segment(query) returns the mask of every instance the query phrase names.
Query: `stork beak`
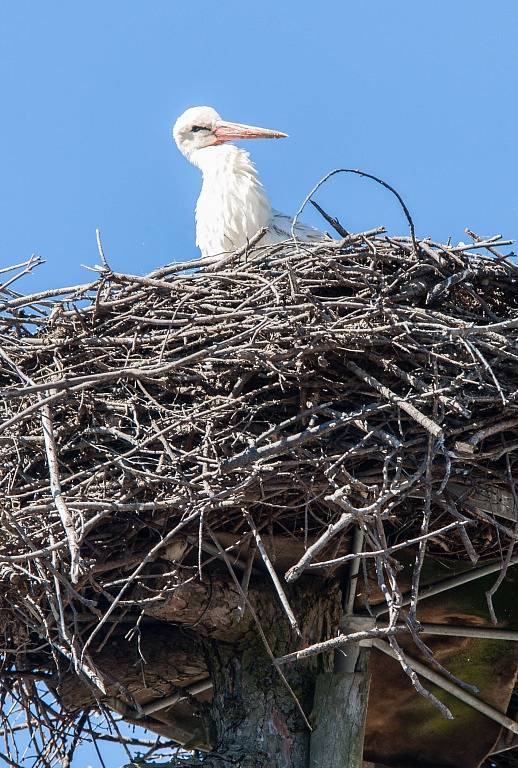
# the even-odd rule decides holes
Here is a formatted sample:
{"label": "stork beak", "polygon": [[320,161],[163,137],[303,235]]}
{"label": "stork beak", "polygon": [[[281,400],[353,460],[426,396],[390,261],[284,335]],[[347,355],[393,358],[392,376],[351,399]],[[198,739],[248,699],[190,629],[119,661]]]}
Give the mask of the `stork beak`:
{"label": "stork beak", "polygon": [[263,128],[219,120],[214,127],[213,132],[217,139],[217,143],[222,143],[231,140],[256,139],[259,138],[282,138],[287,137],[286,133]]}

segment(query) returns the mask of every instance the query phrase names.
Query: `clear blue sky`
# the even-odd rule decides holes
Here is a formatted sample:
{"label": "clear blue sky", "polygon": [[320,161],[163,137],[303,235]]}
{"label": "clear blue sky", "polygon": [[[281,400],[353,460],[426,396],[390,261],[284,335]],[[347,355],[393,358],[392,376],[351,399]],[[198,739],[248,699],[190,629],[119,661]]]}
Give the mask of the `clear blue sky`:
{"label": "clear blue sky", "polygon": [[[226,118],[287,131],[291,138],[281,141],[249,144],[275,207],[292,214],[316,180],[336,166],[358,167],[381,176],[398,188],[413,213],[419,235],[462,239],[465,225],[483,234],[518,236],[517,132],[518,112],[518,3],[514,0],[433,0],[354,0],[307,1],[180,0],[60,0],[11,0],[0,5],[0,90],[3,110],[0,125],[0,267],[38,253],[48,261],[26,285],[26,289],[90,280],[80,263],[96,263],[95,228],[100,226],[109,260],[118,269],[142,273],[169,261],[195,257],[193,211],[200,184],[199,172],[188,164],[172,144],[171,127],[177,115],[191,105],[211,104]],[[406,232],[403,216],[387,193],[353,177],[337,177],[317,198],[351,230],[384,224],[394,232]]]}
{"label": "clear blue sky", "polygon": [[[515,0],[435,0],[431,2],[392,0],[310,2],[276,1],[91,0],[87,2],[11,0],[0,5],[0,91],[3,97],[0,130],[0,264],[22,259],[36,251],[47,260],[29,287],[90,279],[80,264],[97,262],[94,229],[100,226],[111,262],[119,269],[143,272],[166,262],[195,256],[193,210],[200,183],[199,175],[178,152],[171,139],[171,123],[188,105],[213,104],[226,118],[285,130],[291,137],[281,142],[256,142],[249,145],[275,206],[291,214],[317,179],[335,166],[348,165],[379,174],[398,188],[414,215],[419,234],[462,239],[465,225],[487,234],[498,231],[517,237],[518,5]],[[339,177],[318,197],[352,230],[382,224],[402,233],[406,224],[388,194],[359,179]]]}

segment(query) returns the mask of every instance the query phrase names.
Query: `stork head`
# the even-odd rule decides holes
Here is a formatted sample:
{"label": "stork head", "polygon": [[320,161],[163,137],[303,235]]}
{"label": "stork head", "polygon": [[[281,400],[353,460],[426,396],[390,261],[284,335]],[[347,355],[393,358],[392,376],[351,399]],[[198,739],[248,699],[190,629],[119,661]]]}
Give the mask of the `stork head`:
{"label": "stork head", "polygon": [[213,108],[205,106],[188,108],[177,120],[173,128],[173,137],[179,150],[189,159],[198,150],[217,145],[233,140],[260,138],[278,138],[287,137],[285,133],[252,126],[224,121]]}

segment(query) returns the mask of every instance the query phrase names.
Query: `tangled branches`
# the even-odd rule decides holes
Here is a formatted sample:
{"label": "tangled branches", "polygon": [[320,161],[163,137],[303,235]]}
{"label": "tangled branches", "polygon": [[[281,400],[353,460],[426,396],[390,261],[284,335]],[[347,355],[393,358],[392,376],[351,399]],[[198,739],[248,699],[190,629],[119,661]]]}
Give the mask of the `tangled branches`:
{"label": "tangled branches", "polygon": [[[216,261],[169,265],[144,277],[114,272],[105,264],[94,283],[26,296],[13,292],[13,279],[36,266],[33,262],[11,268],[2,287],[0,369],[3,406],[0,425],[1,476],[0,617],[5,674],[17,675],[18,687],[8,686],[10,695],[30,704],[41,698],[33,678],[37,667],[51,689],[69,666],[91,683],[100,701],[114,684],[97,669],[96,655],[120,621],[156,614],[179,588],[199,580],[227,551],[232,558],[258,547],[292,627],[298,626],[284,587],[304,574],[333,574],[351,559],[350,534],[357,527],[365,539],[362,561],[366,603],[386,600],[392,630],[401,618],[402,589],[410,588],[406,624],[415,629],[421,570],[426,554],[470,559],[513,556],[515,491],[512,475],[518,452],[518,268],[497,249],[510,244],[497,237],[454,247],[403,238],[390,238],[375,230],[320,244],[260,247]],[[281,573],[266,544],[278,538],[292,544],[289,566]],[[398,553],[411,547],[415,557],[412,579],[405,583],[398,574]]]}

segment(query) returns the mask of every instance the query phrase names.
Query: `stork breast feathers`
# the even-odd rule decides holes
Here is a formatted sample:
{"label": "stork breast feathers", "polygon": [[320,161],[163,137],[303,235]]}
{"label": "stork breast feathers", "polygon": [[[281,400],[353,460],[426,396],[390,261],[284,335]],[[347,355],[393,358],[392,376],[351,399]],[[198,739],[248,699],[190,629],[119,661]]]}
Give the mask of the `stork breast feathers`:
{"label": "stork breast feathers", "polygon": [[247,152],[232,145],[225,144],[200,150],[193,155],[193,161],[203,171],[203,181],[201,193],[196,206],[196,242],[204,256],[221,254],[243,246],[260,229],[269,225],[272,218],[272,211],[270,203],[258,178],[256,170]]}

